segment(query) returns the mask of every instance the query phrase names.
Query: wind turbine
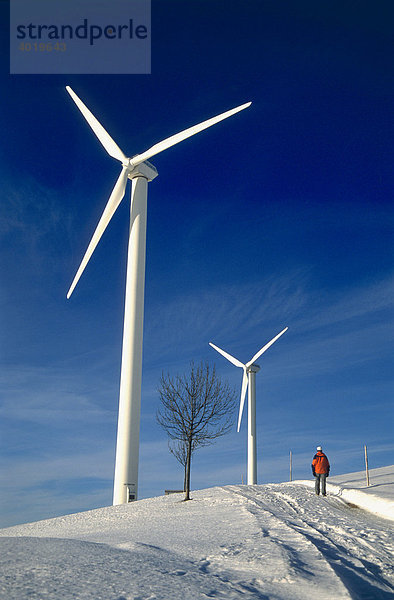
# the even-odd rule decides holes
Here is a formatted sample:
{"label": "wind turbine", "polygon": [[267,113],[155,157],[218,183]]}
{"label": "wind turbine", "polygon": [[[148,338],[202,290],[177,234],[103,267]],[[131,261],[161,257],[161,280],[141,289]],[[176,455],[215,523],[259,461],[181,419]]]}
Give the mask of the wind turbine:
{"label": "wind turbine", "polygon": [[70,297],[106,228],[124,196],[128,178],[132,181],[130,219],[125,298],[123,338],[115,470],[113,504],[122,504],[137,499],[139,447],[139,435],[141,396],[143,327],[146,238],[147,186],[158,174],[156,168],[147,160],[155,155],[250,106],[251,102],[246,103],[184,130],[154,145],[147,150],[130,158],[126,156],[92,113],[68,85],[67,90],[99,140],[109,155],[121,163],[122,169],[66,297]]}
{"label": "wind turbine", "polygon": [[288,327],[286,327],[254,355],[250,361],[244,364],[217,346],[210,342],[208,344],[221,354],[234,365],[243,369],[243,373],[238,421],[237,431],[239,432],[247,388],[248,390],[248,450],[247,481],[247,485],[253,485],[257,483],[256,437],[256,374],[261,368],[254,362],[277,340],[287,331]]}

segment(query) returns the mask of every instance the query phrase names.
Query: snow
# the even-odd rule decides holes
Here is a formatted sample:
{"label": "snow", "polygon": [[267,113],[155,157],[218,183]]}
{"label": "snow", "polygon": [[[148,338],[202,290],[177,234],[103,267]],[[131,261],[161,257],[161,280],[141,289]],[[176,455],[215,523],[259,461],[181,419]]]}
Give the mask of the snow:
{"label": "snow", "polygon": [[[0,598],[10,600],[86,600],[170,600],[199,598],[298,600],[386,599],[394,595],[393,544],[394,523],[382,516],[394,499],[394,466],[371,471],[371,488],[364,488],[363,473],[330,478],[327,497],[316,497],[312,489],[313,481],[249,486],[227,486],[195,491],[191,502],[183,502],[180,494],[147,499],[127,505],[108,507],[0,530]],[[345,502],[349,492],[355,492],[361,507],[368,497],[370,512],[354,507],[355,501]]]}
{"label": "snow", "polygon": [[[394,520],[394,477],[391,477],[393,468],[392,466],[374,469],[369,478],[369,486],[367,486],[365,471],[332,477],[327,480],[327,489],[331,494],[341,498],[347,502],[352,504],[388,519]],[[298,481],[294,483],[314,488],[314,481]]]}

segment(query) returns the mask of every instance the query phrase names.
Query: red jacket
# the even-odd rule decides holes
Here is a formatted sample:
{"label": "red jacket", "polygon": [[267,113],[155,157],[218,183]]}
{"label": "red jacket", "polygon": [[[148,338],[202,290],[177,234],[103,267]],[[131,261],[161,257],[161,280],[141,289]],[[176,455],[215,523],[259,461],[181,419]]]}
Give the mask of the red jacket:
{"label": "red jacket", "polygon": [[315,454],[315,455],[312,462],[312,472],[318,474],[324,474],[324,473],[328,474],[330,470],[330,465],[328,460],[326,456],[323,452],[319,451]]}

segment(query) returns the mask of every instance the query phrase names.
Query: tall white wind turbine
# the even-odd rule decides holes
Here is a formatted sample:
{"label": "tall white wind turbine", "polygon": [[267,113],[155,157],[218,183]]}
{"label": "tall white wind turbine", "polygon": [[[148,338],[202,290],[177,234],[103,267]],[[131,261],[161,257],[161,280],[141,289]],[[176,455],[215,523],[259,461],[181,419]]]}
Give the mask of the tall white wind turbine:
{"label": "tall white wind turbine", "polygon": [[104,128],[71,88],[67,86],[67,90],[70,95],[109,155],[121,163],[122,169],[66,297],[70,297],[106,228],[124,196],[128,178],[132,181],[129,236],[125,299],[122,356],[114,486],[113,505],[122,504],[137,499],[138,474],[142,363],[143,317],[144,307],[147,196],[147,183],[153,180],[158,174],[156,169],[148,159],[195,134],[225,119],[250,106],[251,101],[182,131],[154,145],[144,152],[130,158],[126,156]]}
{"label": "tall white wind turbine", "polygon": [[243,369],[243,373],[238,421],[237,431],[239,432],[247,388],[248,390],[248,446],[247,485],[253,485],[257,483],[257,455],[256,432],[256,374],[261,368],[255,362],[267,349],[287,331],[288,327],[286,327],[269,342],[258,351],[248,363],[244,364],[217,346],[210,342],[208,344],[221,354],[234,365]]}

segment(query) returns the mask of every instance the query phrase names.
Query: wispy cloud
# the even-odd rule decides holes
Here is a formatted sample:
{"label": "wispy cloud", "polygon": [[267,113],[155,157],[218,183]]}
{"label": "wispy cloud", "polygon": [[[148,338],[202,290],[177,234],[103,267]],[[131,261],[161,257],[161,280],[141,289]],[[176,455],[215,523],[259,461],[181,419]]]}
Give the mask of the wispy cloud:
{"label": "wispy cloud", "polygon": [[[102,397],[105,396],[105,390],[101,388],[95,397],[92,386],[86,394],[76,391],[75,373],[50,366],[19,366],[9,366],[3,370],[0,376],[0,388],[1,392],[0,415],[3,419],[13,419],[45,425],[61,424],[66,418],[68,423],[79,421],[83,423],[89,420],[90,422],[107,421],[110,416],[116,409],[111,410],[103,405]],[[79,389],[86,388],[86,383],[80,380]],[[96,385],[104,383],[100,380]]]}
{"label": "wispy cloud", "polygon": [[[392,339],[394,307],[394,281],[392,277],[341,293],[328,291],[323,295],[313,289],[306,273],[297,272],[281,278],[250,285],[216,287],[194,296],[180,294],[171,302],[166,304],[158,302],[148,308],[146,318],[145,352],[147,369],[168,365],[172,366],[174,360],[186,362],[199,354],[217,361],[217,357],[210,353],[208,342],[213,341],[239,358],[246,360],[285,325],[290,329],[281,343],[281,368],[286,376],[331,370],[342,365],[348,368],[387,355]],[[276,375],[275,352],[271,352],[269,357]],[[223,369],[229,370],[228,365],[223,364]]]}
{"label": "wispy cloud", "polygon": [[187,295],[178,294],[170,303],[154,302],[146,308],[146,344],[150,349],[150,360],[157,356],[168,356],[179,346],[185,347],[187,339],[189,352],[193,352],[198,347],[211,341],[236,341],[242,344],[253,330],[260,329],[269,333],[273,327],[283,326],[292,315],[297,314],[305,307],[307,300],[303,283],[305,275],[298,272],[281,278],[273,278],[259,283],[227,286],[212,286],[209,290]]}
{"label": "wispy cloud", "polygon": [[[56,251],[55,240],[60,238],[64,241],[65,233],[70,227],[70,214],[65,208],[58,191],[44,187],[27,177],[18,182],[13,181],[11,186],[3,183],[2,190],[0,238],[4,241],[8,240],[15,244],[15,238],[22,237],[24,245],[24,251],[28,254],[32,252],[41,259],[49,257],[47,243],[53,238],[53,251]],[[45,243],[45,248],[41,245]]]}
{"label": "wispy cloud", "polygon": [[[300,319],[297,325],[307,331],[315,328],[330,327],[335,324],[343,323],[347,321],[357,326],[356,319],[367,318],[363,323],[371,324],[381,317],[382,311],[392,310],[394,305],[394,276],[388,276],[387,278],[374,282],[368,282],[363,286],[356,287],[352,286],[350,290],[334,291],[318,292],[310,295],[310,311],[307,318]],[[392,318],[393,314],[387,313],[388,317]]]}

